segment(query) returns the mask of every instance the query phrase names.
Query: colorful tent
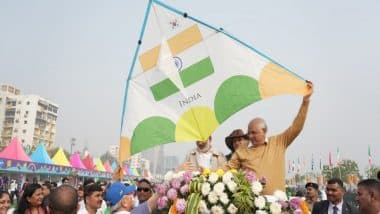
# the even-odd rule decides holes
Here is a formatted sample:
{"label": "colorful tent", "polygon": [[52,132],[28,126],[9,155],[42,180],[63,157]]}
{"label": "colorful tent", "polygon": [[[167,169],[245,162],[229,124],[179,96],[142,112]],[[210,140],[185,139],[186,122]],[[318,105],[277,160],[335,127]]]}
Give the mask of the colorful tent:
{"label": "colorful tent", "polygon": [[126,165],[123,170],[124,170],[126,176],[127,175],[132,175],[131,171],[130,173],[130,167],[129,169],[128,165]]}
{"label": "colorful tent", "polygon": [[37,147],[36,149],[30,157],[33,162],[49,164],[53,164],[53,162],[49,156],[47,152],[43,143],[40,143]]}
{"label": "colorful tent", "polygon": [[137,170],[136,168],[132,168],[131,171],[132,169],[133,175],[138,176],[140,176],[140,174]]}
{"label": "colorful tent", "polygon": [[25,152],[17,137],[14,137],[11,141],[9,145],[2,151],[0,153],[0,158],[17,160],[21,161],[32,162],[32,161],[29,157]]}
{"label": "colorful tent", "polygon": [[137,46],[126,84],[123,106],[120,145],[120,161],[126,160],[129,156],[158,145],[175,142],[193,142],[197,140],[205,141],[217,128],[229,118],[244,108],[261,100],[278,95],[290,94],[303,95],[308,93],[307,83],[303,79],[259,51],[228,33],[222,29],[214,27],[190,15],[165,4],[158,0],[151,0],[148,5]]}
{"label": "colorful tent", "polygon": [[77,153],[74,153],[72,156],[71,154],[70,161],[71,166],[77,168],[82,169],[86,169],[86,168],[82,161],[81,161],[79,153],[75,152]]}
{"label": "colorful tent", "polygon": [[105,169],[103,164],[101,160],[99,158],[95,158],[94,160],[95,164],[95,169],[99,171],[106,172],[106,169]]}
{"label": "colorful tent", "polygon": [[93,161],[91,156],[88,154],[87,154],[83,160],[84,161],[82,161],[85,167],[89,170],[95,170],[95,165]]}
{"label": "colorful tent", "polygon": [[113,171],[117,169],[116,168],[118,167],[118,164],[114,161],[111,166]]}
{"label": "colorful tent", "polygon": [[62,148],[59,148],[55,155],[53,156],[52,160],[54,164],[64,166],[68,166],[72,167],[71,166]]}
{"label": "colorful tent", "polygon": [[113,171],[113,170],[109,161],[110,160],[106,160],[104,163],[104,167],[106,171],[112,173]]}

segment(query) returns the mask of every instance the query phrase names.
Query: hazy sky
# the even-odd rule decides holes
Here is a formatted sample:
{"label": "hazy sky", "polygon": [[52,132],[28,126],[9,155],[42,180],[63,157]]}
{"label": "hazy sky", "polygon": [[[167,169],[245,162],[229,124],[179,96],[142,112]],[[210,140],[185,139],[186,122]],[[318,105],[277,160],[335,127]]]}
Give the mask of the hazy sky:
{"label": "hazy sky", "polygon": [[[227,31],[273,58],[301,76],[314,82],[315,90],[304,130],[288,150],[287,155],[288,159],[305,158],[310,169],[310,159],[312,154],[326,164],[329,150],[335,155],[336,149],[340,148],[341,158],[350,158],[359,162],[361,167],[366,167],[368,162],[367,151],[368,145],[372,146],[372,153],[376,163],[379,165],[380,159],[377,155],[380,150],[380,145],[377,136],[380,118],[380,91],[378,62],[380,57],[379,1],[375,0],[358,1],[354,0],[318,1],[290,0],[276,1],[272,0],[262,1],[253,0],[239,1],[209,1],[199,0],[183,1],[165,0],[169,4],[217,27],[222,27]],[[70,138],[77,138],[76,150],[81,150],[86,143],[91,153],[98,155],[108,149],[108,145],[118,144],[122,103],[124,92],[125,82],[136,46],[147,2],[146,0],[125,1],[71,0],[61,1],[41,0],[37,1],[23,0],[18,1],[4,0],[0,3],[0,82],[14,85],[26,94],[38,94],[59,104],[59,112],[56,143],[68,149]],[[298,110],[302,98],[294,96],[282,96],[259,102],[238,113],[220,127],[214,135],[214,145],[223,152],[227,152],[223,138],[236,128],[246,129],[248,121],[254,117],[261,116],[267,120],[270,134],[276,134],[289,126]],[[186,151],[194,147],[193,143],[165,145],[167,154],[183,156]]]}

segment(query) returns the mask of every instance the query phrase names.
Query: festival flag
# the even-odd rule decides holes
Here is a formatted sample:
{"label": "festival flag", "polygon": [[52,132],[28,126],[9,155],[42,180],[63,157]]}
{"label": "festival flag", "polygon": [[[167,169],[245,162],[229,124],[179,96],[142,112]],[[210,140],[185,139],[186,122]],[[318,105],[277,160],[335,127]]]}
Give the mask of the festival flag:
{"label": "festival flag", "polygon": [[336,165],[339,165],[341,160],[340,159],[340,151],[338,146],[337,148],[337,154]]}
{"label": "festival flag", "polygon": [[298,156],[297,167],[297,173],[300,173],[301,171],[301,162],[299,157]]}
{"label": "festival flag", "polygon": [[314,159],[314,155],[312,153],[311,164],[311,170],[314,171],[315,167]]}
{"label": "festival flag", "polygon": [[322,170],[322,157],[320,155],[319,165],[319,169]]}
{"label": "festival flag", "polygon": [[332,168],[333,166],[333,162],[331,152],[329,152],[329,167]]}
{"label": "festival flag", "polygon": [[368,158],[369,166],[372,167],[373,166],[373,162],[371,153],[371,149],[369,145],[368,148]]}
{"label": "festival flag", "polygon": [[295,161],[293,159],[292,164],[292,171],[294,174],[295,170]]}
{"label": "festival flag", "polygon": [[132,155],[154,146],[175,142],[193,142],[197,140],[205,140],[224,122],[233,115],[248,106],[261,100],[278,95],[292,94],[299,95],[304,95],[308,93],[307,83],[300,77],[254,48],[221,29],[212,26],[184,12],[178,10],[157,0],[150,0],[148,5],[139,40],[126,84],[122,115],[120,146],[120,161],[126,160]]}

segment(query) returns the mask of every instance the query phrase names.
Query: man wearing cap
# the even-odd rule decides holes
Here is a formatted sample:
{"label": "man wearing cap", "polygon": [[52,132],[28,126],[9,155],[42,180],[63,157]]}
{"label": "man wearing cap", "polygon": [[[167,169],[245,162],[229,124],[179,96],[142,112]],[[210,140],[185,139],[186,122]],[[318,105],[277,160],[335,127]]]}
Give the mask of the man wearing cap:
{"label": "man wearing cap", "polygon": [[111,207],[111,213],[116,214],[147,214],[151,213],[154,208],[156,207],[156,203],[158,198],[158,194],[153,194],[153,196],[145,202],[139,205],[138,207],[134,208],[135,200],[134,194],[136,190],[136,186],[134,185],[125,186],[125,185],[119,182],[114,182],[108,189],[106,193],[106,200],[110,203]]}
{"label": "man wearing cap", "polygon": [[249,143],[248,138],[249,137],[245,134],[244,133],[242,129],[236,129],[227,137],[225,138],[225,142],[227,146],[231,151],[232,152],[228,154],[227,153],[226,158],[228,162],[231,158],[233,153],[239,148],[247,148]]}
{"label": "man wearing cap", "polygon": [[306,193],[306,200],[305,200],[307,205],[310,212],[312,212],[313,204],[319,201],[319,196],[318,194],[319,188],[318,184],[311,182],[310,182],[305,185]]}
{"label": "man wearing cap", "polygon": [[196,141],[196,145],[197,147],[189,152],[186,156],[185,161],[177,170],[186,170],[197,171],[203,169],[209,169],[214,171],[218,169],[223,167],[225,165],[226,161],[224,154],[221,153],[214,149],[211,144],[212,139],[211,135],[206,141]]}
{"label": "man wearing cap", "polygon": [[285,160],[286,150],[302,130],[306,119],[310,98],[313,92],[313,84],[307,80],[306,88],[307,86],[307,92],[304,96],[298,113],[290,127],[280,134],[267,138],[267,131],[268,129],[265,120],[261,118],[256,118],[250,121],[248,125],[248,137],[252,144],[249,148],[239,149],[233,154],[231,159],[223,170],[236,169],[252,170],[259,177],[266,177],[268,180],[262,193],[265,195],[272,195],[277,190],[285,191]]}

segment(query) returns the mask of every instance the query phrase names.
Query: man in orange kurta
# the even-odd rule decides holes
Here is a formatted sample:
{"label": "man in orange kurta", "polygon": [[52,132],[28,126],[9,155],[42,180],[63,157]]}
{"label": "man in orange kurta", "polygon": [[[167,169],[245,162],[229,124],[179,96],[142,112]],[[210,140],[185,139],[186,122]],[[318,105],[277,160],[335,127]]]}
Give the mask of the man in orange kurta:
{"label": "man in orange kurta", "polygon": [[238,149],[233,155],[230,161],[224,167],[225,170],[234,169],[245,169],[254,171],[259,178],[266,177],[268,181],[263,191],[263,195],[272,195],[275,190],[280,190],[285,191],[285,155],[287,147],[289,146],[302,130],[307,114],[310,98],[313,92],[313,85],[311,82],[307,82],[308,92],[304,97],[298,113],[291,126],[282,133],[268,138],[266,137],[267,131],[267,126],[264,120],[260,118],[256,118],[251,121],[248,126],[248,134],[249,138],[252,143],[251,147]]}

